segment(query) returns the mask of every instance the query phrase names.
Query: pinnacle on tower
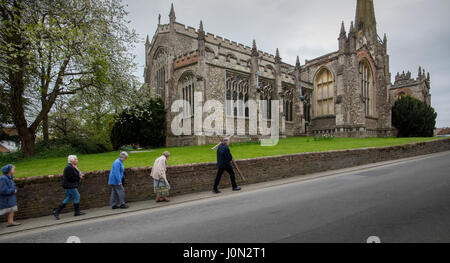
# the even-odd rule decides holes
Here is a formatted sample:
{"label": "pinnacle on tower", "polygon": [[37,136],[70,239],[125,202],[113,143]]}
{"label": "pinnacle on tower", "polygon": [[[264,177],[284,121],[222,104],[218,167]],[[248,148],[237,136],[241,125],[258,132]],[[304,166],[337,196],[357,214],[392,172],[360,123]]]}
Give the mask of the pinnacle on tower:
{"label": "pinnacle on tower", "polygon": [[277,48],[276,50],[275,63],[279,64],[280,62],[281,64],[281,58],[279,53],[279,49]]}
{"label": "pinnacle on tower", "polygon": [[353,22],[354,21],[351,21],[350,30],[349,34],[355,34],[356,33],[355,28]]}
{"label": "pinnacle on tower", "polygon": [[296,61],[296,67],[300,67],[300,61],[299,56],[297,56]]}
{"label": "pinnacle on tower", "polygon": [[171,7],[170,13],[169,16],[171,24],[173,22],[175,22],[176,18],[173,4],[172,2]]}
{"label": "pinnacle on tower", "polygon": [[201,19],[200,22],[198,33],[198,39],[200,40],[204,40],[205,36],[205,32],[203,28],[203,23]]}
{"label": "pinnacle on tower", "polygon": [[205,31],[203,29],[203,23],[201,19],[200,21],[199,30],[201,31]]}
{"label": "pinnacle on tower", "polygon": [[147,51],[150,47],[151,42],[150,44],[148,33],[146,37],[145,48],[146,53]]}
{"label": "pinnacle on tower", "polygon": [[346,44],[347,40],[347,36],[345,28],[344,21],[342,21],[341,26],[341,28],[338,40],[339,40],[339,52],[341,52],[341,53],[345,51]]}
{"label": "pinnacle on tower", "polygon": [[344,22],[345,21],[342,21],[340,35],[341,37],[345,37],[346,35],[345,27]]}
{"label": "pinnacle on tower", "polygon": [[257,41],[253,40],[252,49],[252,56],[259,56],[256,44],[256,42]]}

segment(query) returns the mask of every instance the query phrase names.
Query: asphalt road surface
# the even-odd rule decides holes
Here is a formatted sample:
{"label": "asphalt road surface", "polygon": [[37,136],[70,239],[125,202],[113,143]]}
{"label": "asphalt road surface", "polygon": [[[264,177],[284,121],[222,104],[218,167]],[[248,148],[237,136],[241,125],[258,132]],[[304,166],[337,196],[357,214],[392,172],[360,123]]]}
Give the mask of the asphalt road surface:
{"label": "asphalt road surface", "polygon": [[247,242],[255,243],[266,242],[349,242],[365,243],[369,236],[377,236],[384,242],[450,242],[450,152],[416,160],[348,173],[246,192],[241,192],[226,196],[122,215],[80,222],[33,232],[1,237],[0,242],[65,242],[69,236],[78,236],[82,242]]}

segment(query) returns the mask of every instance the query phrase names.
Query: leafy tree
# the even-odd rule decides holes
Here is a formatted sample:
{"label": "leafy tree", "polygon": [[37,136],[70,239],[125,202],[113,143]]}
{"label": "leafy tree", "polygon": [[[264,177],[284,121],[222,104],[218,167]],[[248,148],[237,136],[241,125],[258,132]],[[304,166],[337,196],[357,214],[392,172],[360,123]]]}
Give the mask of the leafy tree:
{"label": "leafy tree", "polygon": [[0,91],[0,129],[3,128],[4,125],[13,124],[11,112],[9,110],[9,106],[7,102],[8,98],[8,94],[5,93],[3,88],[1,88]]}
{"label": "leafy tree", "polygon": [[158,98],[159,99],[151,99],[141,104],[136,105],[125,110],[119,114],[113,126],[111,134],[111,141],[115,149],[127,145],[138,145],[144,147],[154,146],[153,147],[163,146],[165,142],[165,117],[164,104],[162,100]]}
{"label": "leafy tree", "polygon": [[34,155],[36,132],[42,123],[44,139],[48,140],[49,134],[48,115],[57,100],[63,97],[69,97],[84,92],[95,94],[95,90],[114,90],[114,83],[135,83],[135,77],[131,74],[135,67],[134,58],[128,51],[137,41],[137,34],[127,27],[126,12],[120,0],[69,0],[65,1],[53,0],[0,0],[0,86],[9,99],[8,104],[14,124],[18,131],[24,155],[28,157]]}
{"label": "leafy tree", "polygon": [[120,85],[114,82],[114,85],[110,85],[102,89],[83,90],[67,99],[62,99],[58,100],[49,116],[49,133],[52,139],[68,139],[68,137],[81,136],[88,138],[100,139],[106,143],[110,144],[111,124],[114,120],[114,116],[119,112],[130,106],[140,102],[142,97],[138,95],[137,83],[130,87],[126,85]]}
{"label": "leafy tree", "polygon": [[85,135],[82,123],[83,123],[82,119],[79,116],[78,111],[76,105],[69,102],[61,101],[55,102],[54,111],[49,116],[49,127],[50,133],[54,139],[65,139],[76,136]]}
{"label": "leafy tree", "polygon": [[139,104],[142,100],[142,96],[139,96],[138,91],[139,83],[135,82],[129,83],[122,83],[119,81],[114,81],[112,85],[109,85],[103,89],[84,90],[70,99],[70,103],[75,107],[80,119],[83,120],[83,127],[90,136],[98,135],[109,140],[111,129],[110,124],[114,119],[115,115],[131,105]]}
{"label": "leafy tree", "polygon": [[398,137],[433,137],[436,123],[437,114],[433,108],[426,103],[419,100],[410,96],[406,96],[397,100],[392,109],[392,125],[398,129]]}

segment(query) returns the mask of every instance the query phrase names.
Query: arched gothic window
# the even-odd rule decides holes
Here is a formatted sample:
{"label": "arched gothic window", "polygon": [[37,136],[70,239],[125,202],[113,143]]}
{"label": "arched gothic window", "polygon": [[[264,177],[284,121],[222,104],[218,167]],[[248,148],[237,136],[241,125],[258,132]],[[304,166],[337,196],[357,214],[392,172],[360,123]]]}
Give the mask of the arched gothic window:
{"label": "arched gothic window", "polygon": [[[238,76],[228,75],[226,82],[226,114],[229,116],[233,115],[240,117],[249,117],[249,111],[247,103],[249,99],[249,83],[248,79]],[[237,106],[233,108],[233,104]]]}
{"label": "arched gothic window", "polygon": [[154,56],[153,65],[153,73],[156,92],[156,95],[159,97],[164,98],[165,85],[166,79],[166,72],[167,56],[166,52],[162,49],[157,52],[158,53]]}
{"label": "arched gothic window", "polygon": [[315,98],[315,108],[314,106],[315,117],[325,116],[330,115],[335,115],[334,108],[334,79],[332,74],[328,69],[323,68],[317,75],[315,79],[315,88],[314,92]]}
{"label": "arched gothic window", "polygon": [[367,61],[362,60],[359,65],[359,69],[361,84],[361,92],[363,100],[365,104],[365,112],[366,116],[371,116],[373,115],[373,111],[372,107],[373,105],[372,86],[372,76],[371,72],[370,67],[367,62]]}
{"label": "arched gothic window", "polygon": [[284,109],[285,117],[285,121],[292,122],[293,120],[293,95],[292,91],[288,91],[285,93],[284,104]]}
{"label": "arched gothic window", "polygon": [[272,95],[274,88],[273,89],[273,84],[262,80],[259,84],[260,102],[260,110],[264,119],[270,120],[272,117],[272,105],[273,95]]}
{"label": "arched gothic window", "polygon": [[186,115],[185,117],[190,117],[193,115],[194,111],[194,94],[195,88],[194,81],[194,77],[192,74],[188,73],[181,77],[179,83],[181,99],[185,102],[184,107],[184,108],[189,110],[184,111]]}

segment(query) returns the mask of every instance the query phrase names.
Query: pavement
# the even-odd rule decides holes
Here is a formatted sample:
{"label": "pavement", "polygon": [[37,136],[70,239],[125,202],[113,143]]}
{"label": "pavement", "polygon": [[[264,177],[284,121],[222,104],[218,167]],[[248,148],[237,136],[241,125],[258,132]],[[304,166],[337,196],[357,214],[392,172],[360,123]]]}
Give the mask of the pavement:
{"label": "pavement", "polygon": [[61,214],[61,220],[57,221],[51,216],[21,220],[22,225],[14,228],[0,227],[0,243],[17,242],[66,242],[69,237],[76,236],[82,242],[246,242],[254,243],[265,242],[366,242],[369,237],[375,236],[383,242],[450,242],[450,152],[441,153],[373,164],[244,186],[241,192],[233,192],[229,189],[223,189],[222,194],[214,195],[210,191],[173,197],[170,203],[156,203],[152,201],[136,202],[130,203],[130,209],[122,210],[113,210],[109,207],[86,210],[87,216],[75,217],[71,214]]}

